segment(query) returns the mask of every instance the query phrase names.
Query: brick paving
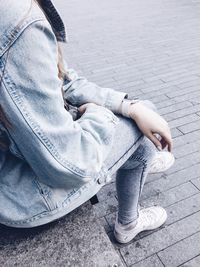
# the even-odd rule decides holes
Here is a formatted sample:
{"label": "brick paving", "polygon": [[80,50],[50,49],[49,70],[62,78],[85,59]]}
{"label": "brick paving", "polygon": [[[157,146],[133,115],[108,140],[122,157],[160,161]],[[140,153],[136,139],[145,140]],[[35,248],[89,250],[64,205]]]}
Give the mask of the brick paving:
{"label": "brick paving", "polygon": [[119,253],[125,265],[135,267],[154,267],[169,266],[200,267],[200,141],[200,53],[200,1],[196,0],[109,0],[87,0],[83,1],[79,0],[68,1],[54,0],[55,3],[62,14],[67,25],[70,41],[64,50],[69,65],[101,86],[105,86],[128,92],[131,97],[137,96],[143,99],[150,99],[156,104],[160,112],[170,124],[174,140],[174,152],[176,159],[176,163],[173,168],[164,173],[149,176],[144,188],[141,204],[146,206],[154,204],[162,205],[167,209],[168,217],[166,225],[159,230],[141,234],[138,238],[126,246],[117,245],[113,239],[112,230],[117,203],[114,182],[104,187],[99,194],[99,203],[94,206],[96,213],[99,217],[115,248]]}

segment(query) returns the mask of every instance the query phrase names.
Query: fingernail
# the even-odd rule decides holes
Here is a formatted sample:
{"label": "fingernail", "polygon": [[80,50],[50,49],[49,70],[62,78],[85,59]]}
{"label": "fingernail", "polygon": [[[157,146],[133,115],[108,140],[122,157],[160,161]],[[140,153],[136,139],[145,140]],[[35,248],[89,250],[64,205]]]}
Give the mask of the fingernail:
{"label": "fingernail", "polygon": [[157,146],[157,148],[160,152],[162,149],[162,147],[161,146]]}

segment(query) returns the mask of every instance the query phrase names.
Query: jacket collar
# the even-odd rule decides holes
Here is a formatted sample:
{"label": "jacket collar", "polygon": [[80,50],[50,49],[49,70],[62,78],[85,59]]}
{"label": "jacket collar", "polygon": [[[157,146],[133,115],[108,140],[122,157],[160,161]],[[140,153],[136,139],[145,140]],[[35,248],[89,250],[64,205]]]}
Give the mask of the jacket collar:
{"label": "jacket collar", "polygon": [[[0,1],[0,9],[3,16],[0,16],[0,59],[7,50],[16,40],[26,27],[35,21],[41,19],[41,14],[38,14],[38,8],[33,8],[31,15],[23,20],[22,19],[27,13],[31,6],[31,1],[20,1],[14,6],[15,8],[11,20],[9,12],[13,7],[13,0],[9,0],[5,1]],[[63,22],[57,11],[54,6],[50,0],[41,0],[41,7],[47,19],[50,23],[56,37],[58,41],[63,42],[67,42],[65,27]]]}

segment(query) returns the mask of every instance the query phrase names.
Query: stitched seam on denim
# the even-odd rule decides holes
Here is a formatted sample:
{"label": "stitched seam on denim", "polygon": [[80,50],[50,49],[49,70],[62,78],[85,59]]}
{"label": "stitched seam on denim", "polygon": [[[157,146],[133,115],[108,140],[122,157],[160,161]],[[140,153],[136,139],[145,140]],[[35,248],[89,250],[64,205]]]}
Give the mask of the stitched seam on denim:
{"label": "stitched seam on denim", "polygon": [[49,211],[51,211],[52,210],[49,203],[48,202],[44,194],[41,193],[42,189],[43,190],[41,186],[38,182],[36,177],[34,177],[34,182],[36,185],[39,191],[39,193],[41,197],[44,201]]}
{"label": "stitched seam on denim", "polygon": [[132,156],[128,159],[133,160],[134,160],[144,163],[142,164],[146,164],[147,160],[142,157],[144,156],[133,156],[132,158]]}
{"label": "stitched seam on denim", "polygon": [[[49,151],[56,161],[69,171],[83,178],[87,178],[96,177],[98,173],[88,172],[81,170],[67,161],[62,159],[58,153],[54,146],[50,141],[42,132],[39,126],[35,124],[30,115],[26,110],[24,105],[23,105],[22,101],[14,88],[16,85],[10,80],[6,71],[5,72],[5,73],[2,81],[5,87],[7,92],[12,100],[16,107],[19,111],[29,127],[34,134],[46,148]],[[9,88],[5,85],[9,85],[10,90],[7,89]],[[28,118],[29,120],[26,119]]]}
{"label": "stitched seam on denim", "polygon": [[46,212],[43,212],[32,217],[28,219],[24,220],[20,220],[15,222],[11,221],[2,220],[1,223],[5,224],[14,225],[19,225],[24,224],[35,221],[35,220],[40,219],[43,217],[44,217],[48,214],[50,214],[50,212],[48,211],[44,211]]}
{"label": "stitched seam on denim", "polygon": [[[7,39],[0,48],[0,58],[2,57],[9,47],[11,47],[15,41],[16,41],[26,28],[30,26],[32,24],[38,21],[45,21],[45,19],[40,17],[41,18],[37,18],[37,15],[35,18],[31,18],[31,20],[29,19],[24,21],[22,25],[18,28],[19,27],[10,29],[10,31],[7,35],[6,37]],[[2,38],[1,36],[0,39]]]}
{"label": "stitched seam on denim", "polygon": [[133,147],[141,138],[142,137],[143,137],[142,133],[140,137],[138,137],[138,138],[130,148],[116,161],[108,170],[110,172],[115,165],[130,151]]}
{"label": "stitched seam on denim", "polygon": [[[45,211],[32,217],[28,219],[20,220],[16,222],[3,220],[2,219],[1,223],[12,225],[16,225],[27,224],[27,223],[35,221],[44,217],[47,215],[50,215],[54,212],[59,211],[60,207],[55,207],[57,208],[47,211]],[[70,198],[77,193],[77,192],[81,190],[81,189],[83,187],[84,189],[85,185],[80,188],[76,190],[75,188],[72,195],[71,193],[70,196],[62,201],[62,202],[62,206],[64,206],[63,204],[67,204],[65,203],[70,202]]]}

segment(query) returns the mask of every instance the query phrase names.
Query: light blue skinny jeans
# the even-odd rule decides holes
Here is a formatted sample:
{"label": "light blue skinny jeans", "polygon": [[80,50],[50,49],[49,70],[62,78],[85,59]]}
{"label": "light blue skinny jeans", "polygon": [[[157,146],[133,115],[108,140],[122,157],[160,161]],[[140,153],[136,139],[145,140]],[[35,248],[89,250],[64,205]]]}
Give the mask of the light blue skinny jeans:
{"label": "light blue skinny jeans", "polygon": [[[139,201],[142,191],[145,180],[148,174],[151,163],[156,152],[156,149],[153,143],[148,139],[144,137],[136,125],[133,120],[118,116],[120,122],[117,127],[116,136],[115,136],[113,148],[111,154],[104,163],[108,169],[109,175],[116,173],[116,185],[118,201],[118,221],[123,224],[127,224],[134,221],[138,219],[138,205]],[[155,111],[155,106],[149,101],[144,101],[145,105],[146,105]]]}

